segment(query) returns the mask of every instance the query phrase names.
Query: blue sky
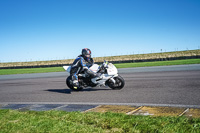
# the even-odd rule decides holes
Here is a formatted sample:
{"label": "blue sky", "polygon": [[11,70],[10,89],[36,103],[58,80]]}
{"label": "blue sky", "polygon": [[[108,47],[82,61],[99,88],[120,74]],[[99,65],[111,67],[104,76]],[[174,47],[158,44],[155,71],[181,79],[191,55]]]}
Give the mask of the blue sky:
{"label": "blue sky", "polygon": [[0,0],[0,62],[10,62],[33,61],[47,60],[66,59],[77,58],[75,57],[81,53],[82,48],[91,48],[93,57],[148,53],[164,51],[187,50],[196,49],[200,48],[200,0]]}

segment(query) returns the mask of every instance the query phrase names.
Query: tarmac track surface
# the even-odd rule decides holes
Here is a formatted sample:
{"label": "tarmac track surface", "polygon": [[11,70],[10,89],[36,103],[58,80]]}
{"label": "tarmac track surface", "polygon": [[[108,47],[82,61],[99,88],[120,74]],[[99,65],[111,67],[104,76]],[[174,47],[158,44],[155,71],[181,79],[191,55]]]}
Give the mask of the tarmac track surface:
{"label": "tarmac track surface", "polygon": [[84,89],[79,92],[72,91],[66,86],[65,81],[67,76],[66,72],[49,73],[39,74],[30,74],[8,75],[0,75],[0,104],[15,104],[20,103],[33,104],[35,103],[40,104],[52,104],[50,103],[57,104],[105,104],[128,105],[134,105],[138,106],[142,105],[169,106],[179,106],[200,107],[200,65],[178,65],[176,66],[150,67],[135,68],[119,69],[119,73],[125,80],[125,87],[121,90],[113,90],[109,88],[101,87],[90,88]]}

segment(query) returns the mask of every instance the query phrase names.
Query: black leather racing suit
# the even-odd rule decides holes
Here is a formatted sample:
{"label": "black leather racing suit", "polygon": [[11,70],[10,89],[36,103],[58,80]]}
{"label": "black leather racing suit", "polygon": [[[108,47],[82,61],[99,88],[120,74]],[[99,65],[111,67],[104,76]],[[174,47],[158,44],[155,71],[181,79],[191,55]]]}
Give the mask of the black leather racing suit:
{"label": "black leather racing suit", "polygon": [[82,55],[81,55],[77,57],[74,61],[71,67],[70,75],[72,76],[72,80],[78,80],[78,74],[83,71],[92,77],[96,77],[97,75],[97,74],[89,69],[93,64],[93,60],[91,57],[89,61],[86,61],[83,57]]}

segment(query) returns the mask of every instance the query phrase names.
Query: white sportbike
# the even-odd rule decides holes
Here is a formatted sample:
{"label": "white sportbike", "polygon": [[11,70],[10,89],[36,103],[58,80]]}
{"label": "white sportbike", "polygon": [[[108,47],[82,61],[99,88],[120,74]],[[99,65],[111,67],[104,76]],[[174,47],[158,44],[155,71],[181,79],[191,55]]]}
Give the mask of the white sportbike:
{"label": "white sportbike", "polygon": [[[95,64],[88,69],[92,70],[93,72],[100,73],[101,73],[101,75],[100,77],[92,78],[87,74],[86,74],[83,72],[81,72],[78,76],[79,87],[75,87],[73,84],[72,77],[70,76],[67,77],[66,82],[67,86],[71,89],[77,91],[79,91],[83,89],[84,88],[100,86],[107,86],[111,88],[111,89],[118,90],[123,88],[125,84],[125,82],[123,78],[118,74],[118,70],[117,69],[112,63],[108,63],[107,61],[103,61],[105,62],[101,65]],[[63,66],[64,69],[70,74],[71,66]]]}

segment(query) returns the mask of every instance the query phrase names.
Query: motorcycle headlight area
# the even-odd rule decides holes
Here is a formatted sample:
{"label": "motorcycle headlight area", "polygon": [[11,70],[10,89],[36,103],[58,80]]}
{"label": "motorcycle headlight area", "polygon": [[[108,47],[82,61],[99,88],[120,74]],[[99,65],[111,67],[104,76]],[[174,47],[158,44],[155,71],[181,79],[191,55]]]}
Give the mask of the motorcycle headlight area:
{"label": "motorcycle headlight area", "polygon": [[108,75],[114,75],[118,73],[118,71],[116,67],[111,63],[108,64],[108,70],[107,68]]}

